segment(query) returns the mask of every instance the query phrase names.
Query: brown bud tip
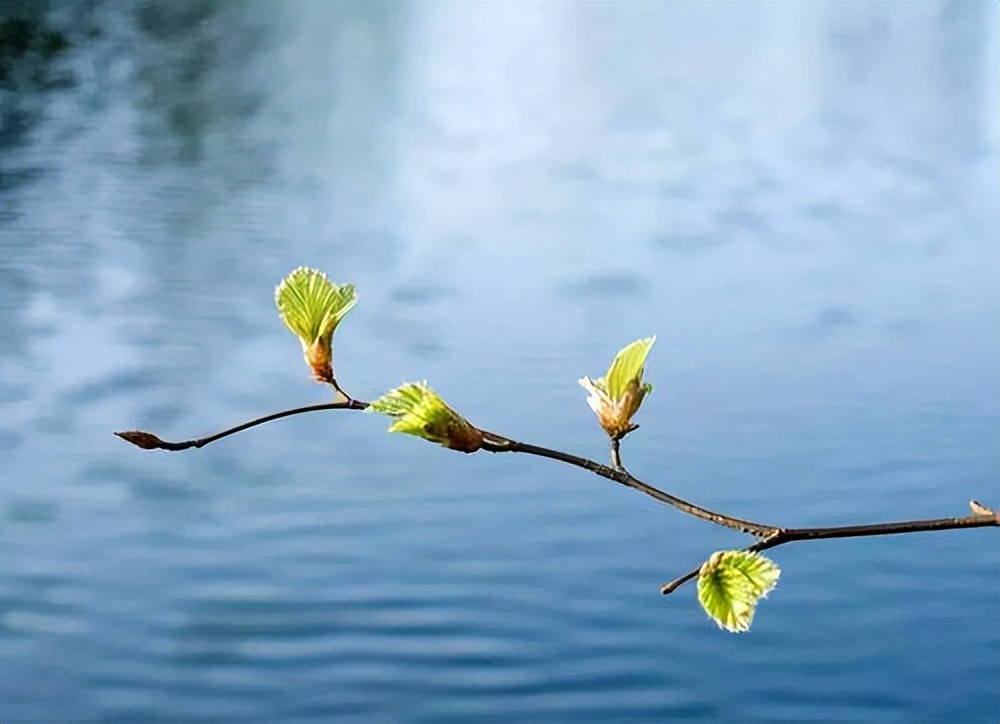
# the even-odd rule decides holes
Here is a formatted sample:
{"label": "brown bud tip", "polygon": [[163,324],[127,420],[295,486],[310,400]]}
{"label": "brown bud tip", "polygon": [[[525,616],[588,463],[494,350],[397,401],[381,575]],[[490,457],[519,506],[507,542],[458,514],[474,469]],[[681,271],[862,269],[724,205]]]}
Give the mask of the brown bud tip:
{"label": "brown bud tip", "polygon": [[305,352],[305,356],[313,374],[315,380],[323,383],[332,384],[334,378],[332,366],[332,355],[328,340],[319,339],[308,347]]}
{"label": "brown bud tip", "polygon": [[471,453],[476,452],[481,449],[484,441],[484,437],[483,432],[463,419],[456,424],[449,422],[445,446],[451,449],[467,453]]}
{"label": "brown bud tip", "polygon": [[134,431],[115,432],[114,434],[132,444],[146,450],[161,449],[164,443],[159,437],[147,432],[134,430]]}

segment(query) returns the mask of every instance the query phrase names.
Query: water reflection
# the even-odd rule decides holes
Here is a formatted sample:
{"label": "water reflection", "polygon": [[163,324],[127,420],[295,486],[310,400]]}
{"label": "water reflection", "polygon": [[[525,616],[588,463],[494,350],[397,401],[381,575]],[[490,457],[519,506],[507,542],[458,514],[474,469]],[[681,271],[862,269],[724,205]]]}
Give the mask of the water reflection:
{"label": "water reflection", "polygon": [[273,310],[270,289],[287,270],[306,262],[359,285],[362,303],[338,335],[338,369],[365,398],[405,379],[428,378],[475,420],[528,439],[583,451],[604,449],[575,380],[598,372],[621,343],[656,332],[662,341],[649,365],[658,389],[646,405],[628,463],[685,495],[726,510],[799,524],[940,515],[996,493],[998,442],[997,7],[987,4],[558,4],[228,3],[197,0],[165,3],[3,3],[0,94],[0,445],[4,483],[0,500],[0,698],[11,721],[326,719],[599,720],[995,720],[1000,643],[995,632],[997,552],[987,533],[787,551],[786,576],[750,638],[716,637],[689,596],[660,601],[655,587],[713,547],[735,543],[622,492],[531,461],[464,458],[380,435],[382,421],[331,416],[294,419],[185,455],[136,455],[108,433],[135,425],[182,437],[319,396]]}

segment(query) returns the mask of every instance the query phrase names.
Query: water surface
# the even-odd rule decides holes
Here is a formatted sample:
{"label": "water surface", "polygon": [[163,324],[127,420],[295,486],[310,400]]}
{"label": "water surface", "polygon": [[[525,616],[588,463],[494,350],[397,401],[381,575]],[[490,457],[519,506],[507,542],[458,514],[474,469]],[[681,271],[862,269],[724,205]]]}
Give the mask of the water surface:
{"label": "water surface", "polygon": [[514,437],[602,458],[606,448],[576,378],[600,374],[618,347],[640,336],[659,335],[646,373],[656,386],[624,451],[630,470],[654,483],[717,510],[791,526],[963,515],[969,497],[996,505],[1000,444],[997,131],[998,21],[995,4],[215,3],[4,3],[0,190],[0,718],[5,722],[508,721],[996,721],[1000,712],[1000,555],[993,529],[821,543],[774,550],[784,576],[746,636],[724,635],[702,614],[691,586],[665,599],[658,585],[742,538],[688,519],[631,491],[543,460],[461,455],[384,433],[384,418],[322,413],[282,421],[185,454],[141,453],[110,434],[137,426],[174,439],[203,434],[273,410],[326,399],[273,310],[272,288],[291,268],[306,263],[359,286],[361,301],[336,335],[338,378],[366,400],[405,380],[426,379],[476,423]]}

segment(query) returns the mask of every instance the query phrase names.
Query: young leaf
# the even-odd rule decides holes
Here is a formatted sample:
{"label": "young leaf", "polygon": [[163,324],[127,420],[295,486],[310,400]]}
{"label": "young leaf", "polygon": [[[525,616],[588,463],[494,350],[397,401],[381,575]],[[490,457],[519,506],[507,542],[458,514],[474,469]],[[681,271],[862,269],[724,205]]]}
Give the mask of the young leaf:
{"label": "young leaf", "polygon": [[313,372],[315,378],[324,382],[333,382],[332,360],[332,336],[343,317],[356,305],[357,297],[354,286],[350,284],[338,285],[332,282],[320,271],[300,266],[290,273],[276,288],[275,301],[281,318],[289,329],[299,337],[306,360]]}
{"label": "young leaf", "polygon": [[652,389],[652,385],[642,381],[645,360],[655,341],[653,336],[632,343],[619,351],[610,366],[606,375],[596,380],[585,377],[578,381],[589,394],[587,402],[597,415],[600,424],[612,438],[620,439],[638,426],[630,421]]}
{"label": "young leaf", "polygon": [[722,628],[732,632],[744,632],[749,630],[758,601],[776,586],[781,571],[776,564],[758,553],[735,550],[715,552],[702,566],[698,578],[698,599],[706,613]]}
{"label": "young leaf", "polygon": [[630,382],[634,382],[644,389],[644,395],[652,390],[652,385],[642,383],[645,361],[656,339],[655,335],[648,338],[638,340],[628,345],[619,351],[611,364],[605,377],[605,387],[610,397],[617,399],[623,397]]}
{"label": "young leaf", "polygon": [[449,448],[469,453],[479,450],[483,442],[483,433],[456,412],[424,381],[419,383],[406,383],[388,392],[369,406],[367,411],[385,414],[396,418],[388,432],[399,432],[414,435]]}

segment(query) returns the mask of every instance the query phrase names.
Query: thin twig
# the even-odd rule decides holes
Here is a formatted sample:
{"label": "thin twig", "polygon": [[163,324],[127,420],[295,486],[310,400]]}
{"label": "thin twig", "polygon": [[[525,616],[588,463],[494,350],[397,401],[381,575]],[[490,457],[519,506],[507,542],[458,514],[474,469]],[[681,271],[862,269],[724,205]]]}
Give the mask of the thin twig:
{"label": "thin twig", "polygon": [[783,529],[778,536],[776,541],[769,543],[768,548],[794,541],[874,536],[880,535],[995,526],[1000,525],[1000,518],[996,515],[983,515],[974,514],[963,517],[957,517],[847,526]]}
{"label": "thin twig", "polygon": [[[619,446],[612,440],[612,467],[568,453],[513,440],[484,430],[483,449],[492,452],[517,452],[551,459],[585,469],[597,475],[634,489],[694,517],[755,536],[761,539],[745,550],[760,551],[795,541],[886,535],[951,529],[1000,526],[1000,515],[991,512],[985,513],[977,511],[964,518],[947,518],[860,525],[811,528],[781,528],[722,514],[689,502],[646,483],[627,472],[621,464]],[[205,437],[179,442],[166,441],[150,433],[142,431],[115,432],[117,436],[144,449],[161,449],[175,451],[202,447],[225,437],[268,422],[303,413],[328,410],[365,410],[370,403],[351,398],[341,390],[347,400],[343,402],[322,403],[290,409],[267,415]],[[660,590],[666,595],[698,575],[698,568],[664,585]]]}
{"label": "thin twig", "polygon": [[[761,537],[772,532],[774,527],[725,515],[694,504],[665,492],[634,477],[621,467],[615,469],[588,459],[559,451],[515,441],[500,435],[483,431],[484,439],[483,449],[493,452],[518,452],[552,459],[586,469],[600,476],[632,488],[688,514],[710,522]],[[127,431],[114,433],[119,437],[144,449],[159,449],[175,451],[202,447],[223,438],[261,424],[293,415],[316,411],[340,409],[362,410],[367,408],[370,403],[350,398],[347,402],[324,403],[286,410],[253,420],[206,437],[179,442],[170,442],[144,431]]]}
{"label": "thin twig", "polygon": [[621,437],[612,437],[610,445],[610,455],[612,466],[615,469],[621,471],[625,471],[621,458],[620,447]]}
{"label": "thin twig", "polygon": [[482,448],[492,452],[517,452],[552,459],[582,468],[608,479],[639,491],[663,503],[670,505],[687,514],[716,524],[760,537],[772,534],[777,527],[725,515],[697,505],[670,494],[644,482],[622,469],[616,469],[585,458],[560,451],[512,440],[493,434],[489,434]]}
{"label": "thin twig", "polygon": [[682,585],[695,578],[699,575],[701,568],[700,564],[699,566],[690,571],[682,576],[676,578],[661,586],[661,592],[663,595],[667,595],[673,592]]}
{"label": "thin twig", "polygon": [[350,399],[344,402],[322,403],[289,409],[254,419],[239,425],[205,437],[179,442],[172,442],[164,440],[151,433],[135,430],[131,431],[115,432],[115,435],[141,448],[149,450],[158,449],[177,451],[202,447],[223,438],[262,424],[290,416],[309,412],[340,409],[362,410],[368,407],[368,403],[357,400]]}
{"label": "thin twig", "polygon": [[[334,387],[335,391],[342,395],[347,403],[353,403],[355,402],[354,398],[341,388],[335,378],[331,375],[329,382]],[[368,406],[368,403],[361,403],[366,407]]]}
{"label": "thin twig", "polygon": [[[994,513],[980,514],[975,513],[965,517],[914,520],[862,525],[776,529],[773,534],[744,549],[749,552],[759,552],[792,542],[814,540],[890,535],[943,530],[1000,526],[1000,516]],[[698,575],[701,566],[663,585],[660,590],[664,595],[669,594]]]}

